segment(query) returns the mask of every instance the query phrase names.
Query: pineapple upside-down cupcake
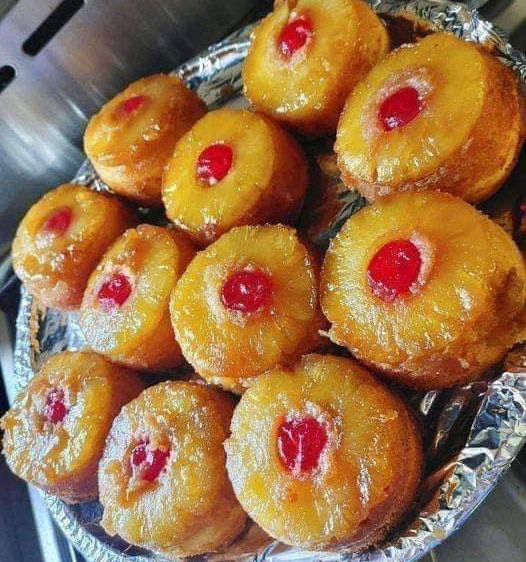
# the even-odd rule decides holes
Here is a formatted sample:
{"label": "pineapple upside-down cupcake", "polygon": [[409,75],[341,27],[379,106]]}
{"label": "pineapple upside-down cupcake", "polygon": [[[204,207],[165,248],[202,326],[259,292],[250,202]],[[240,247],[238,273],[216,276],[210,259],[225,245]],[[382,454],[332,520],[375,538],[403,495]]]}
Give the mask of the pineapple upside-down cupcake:
{"label": "pineapple upside-down cupcake", "polygon": [[460,199],[436,190],[392,195],[382,198],[351,217],[332,241],[325,258],[320,292],[323,310],[331,324],[329,335],[334,342],[345,346],[359,359],[408,386],[423,389],[448,387],[476,379],[490,366],[502,359],[508,349],[526,336],[524,321],[526,273],[523,257],[510,237],[494,222]]}
{"label": "pineapple upside-down cupcake", "polygon": [[186,359],[202,377],[213,383],[226,377],[229,387],[237,380],[243,383],[280,363],[294,361],[304,353],[319,347],[321,338],[317,331],[325,325],[318,304],[318,269],[316,257],[306,248],[293,228],[277,225],[236,227],[195,257],[175,287],[170,306],[173,325],[177,339]]}
{"label": "pineapple upside-down cupcake", "polygon": [[100,500],[104,508],[101,524],[110,535],[119,535],[132,544],[149,549],[171,559],[196,555],[217,550],[231,542],[244,528],[246,515],[237,501],[226,473],[223,443],[229,434],[229,426],[234,405],[232,400],[226,393],[188,382],[164,382],[148,389],[122,409],[111,430],[99,469]]}
{"label": "pineapple upside-down cupcake", "polygon": [[489,197],[501,186],[513,168],[524,139],[525,127],[523,101],[517,79],[511,70],[481,47],[464,41],[446,33],[435,33],[412,45],[405,45],[392,52],[369,73],[349,98],[339,123],[335,148],[344,182],[350,187],[358,189],[369,200],[393,192],[422,189],[438,189],[449,192],[473,203],[477,203]]}
{"label": "pineapple upside-down cupcake", "polygon": [[159,74],[143,78],[133,83],[103,106],[101,110],[90,119],[84,137],[84,150],[100,177],[114,192],[146,205],[161,206],[161,182],[163,169],[177,141],[207,110],[196,94],[187,88],[177,76]]}
{"label": "pineapple upside-down cupcake", "polygon": [[70,503],[94,499],[98,496],[97,479],[97,469],[112,422],[123,405],[138,395],[145,386],[134,372],[108,362],[97,354],[89,352],[63,352],[49,358],[28,385],[16,398],[12,407],[1,420],[1,426],[4,431],[3,448],[6,459],[13,472],[31,484]]}
{"label": "pineapple upside-down cupcake", "polygon": [[160,371],[178,366],[183,360],[180,348],[175,340],[169,314],[169,301],[172,290],[194,253],[193,247],[181,234],[169,229],[143,224],[124,233],[107,252],[90,277],[80,310],[80,325],[90,347],[113,361],[141,370]]}
{"label": "pineapple upside-down cupcake", "polygon": [[255,29],[251,46],[243,68],[243,79],[245,95],[257,109],[309,136],[318,136],[334,132],[346,98],[355,86],[363,77],[389,50],[388,34],[382,22],[362,0],[282,0],[276,2],[274,10]]}
{"label": "pineapple upside-down cupcake", "polygon": [[344,548],[348,551],[358,551],[379,542],[413,505],[422,470],[423,454],[419,431],[409,407],[397,396],[365,370],[346,357],[307,355],[293,368],[272,370],[259,377],[243,396],[234,413],[231,426],[231,437],[226,443],[228,473],[239,501],[252,519],[274,538],[302,549],[317,550]]}
{"label": "pineapple upside-down cupcake", "polygon": [[202,244],[210,243],[234,226],[265,223],[288,223],[295,220],[301,207],[307,186],[307,164],[301,149],[297,142],[277,125],[267,118],[247,110],[235,110],[224,108],[209,113],[198,121],[177,144],[173,156],[169,159],[163,181],[163,198],[167,215],[174,223]]}
{"label": "pineapple upside-down cupcake", "polygon": [[65,184],[47,193],[31,207],[19,225],[12,247],[13,268],[30,293],[43,305],[63,310],[75,309],[79,307],[90,274],[108,247],[127,229],[137,223],[135,214],[118,200],[79,185]]}

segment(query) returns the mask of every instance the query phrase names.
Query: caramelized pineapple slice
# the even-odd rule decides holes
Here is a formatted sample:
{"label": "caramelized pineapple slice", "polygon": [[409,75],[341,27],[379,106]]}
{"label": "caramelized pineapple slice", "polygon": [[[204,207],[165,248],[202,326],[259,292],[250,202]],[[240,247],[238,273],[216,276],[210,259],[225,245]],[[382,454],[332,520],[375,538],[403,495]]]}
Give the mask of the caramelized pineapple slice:
{"label": "caramelized pineapple slice", "polygon": [[19,477],[51,494],[71,503],[96,499],[98,494],[97,483],[97,468],[112,421],[123,405],[140,393],[145,388],[136,373],[108,362],[97,354],[88,352],[64,352],[51,357],[17,397],[12,407],[3,417],[0,424],[4,431],[3,452],[10,467]]}
{"label": "caramelized pineapple slice", "polygon": [[249,111],[224,108],[208,113],[177,143],[174,154],[168,163],[163,182],[163,197],[168,217],[178,226],[186,231],[201,244],[210,243],[234,226],[251,224],[289,222],[296,218],[305,195],[307,180],[307,165],[301,149],[294,139],[268,119]]}
{"label": "caramelized pineapple slice", "polygon": [[321,290],[322,307],[332,325],[329,334],[333,341],[346,346],[355,356],[408,386],[424,389],[448,387],[475,379],[487,368],[500,360],[508,349],[524,335],[524,324],[520,317],[524,313],[526,273],[523,258],[515,244],[499,226],[460,199],[440,192],[430,191],[387,196],[352,216],[331,243],[323,268]]}
{"label": "caramelized pineapple slice", "polygon": [[178,140],[205,112],[206,108],[195,93],[186,88],[178,77],[159,74],[143,78],[133,83],[103,106],[101,110],[90,119],[84,137],[84,150],[100,177],[114,192],[146,205],[161,206],[161,182],[163,169]]}
{"label": "caramelized pineapple slice", "polygon": [[371,201],[390,192],[420,189],[438,189],[452,193],[472,203],[483,201],[499,188],[512,170],[524,138],[524,125],[521,96],[517,80],[511,71],[481,47],[444,33],[435,33],[414,45],[405,45],[394,51],[371,71],[349,98],[339,124],[335,148],[344,181],[350,187],[356,188]]}
{"label": "caramelized pineapple slice", "polygon": [[19,225],[12,247],[13,268],[30,293],[36,297],[42,305],[64,310],[74,309],[79,307],[90,274],[108,247],[128,228],[137,222],[133,212],[117,200],[79,185],[65,184],[47,193],[31,207]]}
{"label": "caramelized pineapple slice", "polygon": [[194,253],[193,247],[180,233],[154,226],[143,224],[124,233],[107,252],[89,280],[80,311],[80,325],[91,348],[114,361],[142,370],[159,371],[178,366],[183,360],[180,348],[175,340],[169,314],[169,300],[172,290]]}
{"label": "caramelized pineapple slice", "polygon": [[315,259],[298,238],[294,229],[280,225],[236,227],[195,257],[177,284],[171,300],[171,315],[176,337],[187,360],[202,377],[209,381],[221,383],[224,379],[231,388],[235,379],[254,377],[279,363],[291,361],[320,345],[319,329],[324,325],[318,304],[317,287],[317,267]]}
{"label": "caramelized pineapple slice", "polygon": [[101,524],[110,535],[119,535],[130,543],[159,553],[173,560],[217,550],[232,541],[242,530],[246,521],[246,515],[236,500],[226,472],[223,444],[229,433],[229,425],[233,409],[233,401],[223,392],[187,382],[165,382],[149,388],[135,400],[124,407],[114,422],[99,469],[100,500],[104,508]]}
{"label": "caramelized pineapple slice", "polygon": [[257,109],[291,126],[307,136],[317,136],[334,132],[346,98],[360,80],[389,51],[389,38],[384,25],[370,8],[361,0],[291,0],[276,3],[274,11],[267,16],[254,31],[253,40],[243,68],[243,78],[245,94]]}
{"label": "caramelized pineapple slice", "polygon": [[243,396],[234,413],[231,426],[232,435],[226,443],[228,473],[239,501],[251,518],[273,537],[285,543],[305,549],[320,550],[341,547],[351,551],[358,551],[382,539],[414,502],[423,462],[423,453],[417,426],[409,409],[401,399],[352,360],[328,355],[307,355],[295,368],[273,370],[259,377]]}

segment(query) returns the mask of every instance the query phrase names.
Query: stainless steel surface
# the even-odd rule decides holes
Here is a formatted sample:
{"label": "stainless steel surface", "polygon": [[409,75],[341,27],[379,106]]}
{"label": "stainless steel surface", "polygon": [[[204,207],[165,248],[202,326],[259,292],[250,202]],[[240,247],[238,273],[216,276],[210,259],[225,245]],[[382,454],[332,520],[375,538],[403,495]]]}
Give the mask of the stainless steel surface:
{"label": "stainless steel surface", "polygon": [[493,19],[497,25],[509,32],[511,41],[514,47],[522,51],[526,51],[526,0],[500,0],[500,7],[490,1],[484,8],[483,12]]}
{"label": "stainless steel surface", "polygon": [[48,15],[60,4],[60,0],[20,0],[0,19],[0,67],[7,64],[14,66],[17,74],[12,82],[0,95],[0,247],[0,251],[10,242],[17,222],[30,203],[46,190],[71,177],[82,162],[81,139],[87,118],[105,101],[129,82],[143,75],[172,69],[208,45],[222,38],[246,20],[254,10],[265,6],[267,2],[255,0],[89,0],[36,56],[30,56],[23,52],[22,45]]}
{"label": "stainless steel surface", "polygon": [[15,4],[17,0],[0,0],[0,18]]}

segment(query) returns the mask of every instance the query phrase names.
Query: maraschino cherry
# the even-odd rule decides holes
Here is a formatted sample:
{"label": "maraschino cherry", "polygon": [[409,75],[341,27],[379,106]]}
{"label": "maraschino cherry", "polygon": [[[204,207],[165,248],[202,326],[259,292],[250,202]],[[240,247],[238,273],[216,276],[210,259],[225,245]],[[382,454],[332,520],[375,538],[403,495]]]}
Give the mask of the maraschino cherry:
{"label": "maraschino cherry", "polygon": [[43,413],[46,420],[55,425],[63,421],[67,414],[68,410],[64,402],[64,392],[60,389],[54,389],[47,395]]}
{"label": "maraschino cherry", "polygon": [[223,143],[215,143],[204,149],[198,157],[196,170],[198,178],[209,185],[214,185],[221,181],[231,170],[234,156],[232,148],[228,145]]}
{"label": "maraschino cherry", "polygon": [[410,291],[417,281],[422,267],[422,259],[420,251],[416,245],[409,240],[402,239],[392,241],[382,246],[373,257],[368,265],[367,274],[369,285],[374,295],[382,300],[389,302]]}
{"label": "maraschino cherry", "polygon": [[100,288],[97,295],[100,306],[106,311],[111,311],[123,305],[129,297],[132,291],[132,286],[128,277],[124,273],[119,272],[107,279]]}
{"label": "maraschino cherry", "polygon": [[72,221],[73,215],[72,208],[65,206],[56,209],[50,214],[42,228],[45,232],[60,236],[66,232],[70,226]]}
{"label": "maraschino cherry", "polygon": [[148,440],[140,440],[133,450],[131,456],[131,461],[132,470],[139,475],[142,480],[151,482],[158,478],[165,467],[170,453],[169,449],[152,449]]}
{"label": "maraschino cherry", "polygon": [[325,426],[312,416],[303,416],[298,418],[293,418],[282,423],[278,429],[277,442],[279,457],[283,466],[297,476],[309,475],[317,469],[319,465],[320,458],[328,442],[328,436]]}
{"label": "maraschino cherry", "polygon": [[142,95],[138,95],[129,98],[122,102],[117,111],[118,115],[125,116],[132,114],[145,104],[148,99],[148,96]]}
{"label": "maraschino cherry", "polygon": [[273,285],[271,277],[263,271],[258,269],[252,270],[248,269],[244,269],[236,272],[231,275],[223,286],[221,294],[223,303],[228,310],[238,311],[244,313],[253,313],[267,306],[272,302],[273,294]]}
{"label": "maraschino cherry", "polygon": [[422,104],[418,90],[412,87],[403,87],[396,91],[385,99],[379,107],[378,118],[385,132],[405,126],[418,116],[422,109]]}
{"label": "maraschino cherry", "polygon": [[313,27],[310,19],[303,15],[301,15],[289,21],[283,28],[278,37],[278,47],[284,58],[289,58],[306,44],[313,34]]}

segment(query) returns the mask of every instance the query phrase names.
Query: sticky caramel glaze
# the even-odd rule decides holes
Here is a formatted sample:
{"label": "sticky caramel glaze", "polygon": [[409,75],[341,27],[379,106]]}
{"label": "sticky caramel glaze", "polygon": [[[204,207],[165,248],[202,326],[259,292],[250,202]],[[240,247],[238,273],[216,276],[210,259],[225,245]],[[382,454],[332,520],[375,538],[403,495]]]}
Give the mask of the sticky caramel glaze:
{"label": "sticky caramel glaze", "polygon": [[[198,373],[208,381],[225,382],[228,388],[238,388],[234,383],[235,379],[251,378],[281,363],[294,362],[304,353],[319,349],[322,342],[319,332],[326,324],[318,305],[318,261],[316,255],[305,246],[294,229],[280,225],[236,227],[195,257],[177,284],[172,296],[170,308],[175,334],[185,357]],[[258,271],[268,276],[272,286],[270,298],[257,311],[247,312],[230,308],[224,298],[225,284],[239,272]]]}
{"label": "sticky caramel glaze", "polygon": [[[169,301],[172,290],[191,259],[195,250],[182,234],[169,229],[143,224],[124,233],[108,251],[90,277],[80,311],[80,326],[90,346],[93,350],[106,356],[111,360],[140,370],[159,371],[175,367],[184,360],[174,336],[169,311]],[[109,306],[101,296],[101,289],[107,281],[113,279],[116,274],[125,276],[131,286],[131,294],[121,305]]]}
{"label": "sticky caramel glaze", "polygon": [[[1,426],[4,431],[3,452],[12,471],[31,484],[59,497],[66,502],[73,503],[96,499],[98,494],[97,481],[97,468],[111,424],[122,406],[141,392],[145,386],[136,373],[108,362],[103,358],[91,352],[72,352],[66,351],[49,358],[37,374],[17,397],[12,407],[1,420]],[[58,390],[63,397],[65,414],[62,420],[55,419],[54,424],[46,414],[46,407],[50,394]]]}
{"label": "sticky caramel glaze", "polygon": [[[155,551],[171,559],[196,555],[217,550],[232,541],[242,530],[246,521],[246,515],[236,500],[226,472],[223,442],[229,435],[229,425],[233,409],[233,402],[227,394],[197,384],[186,382],[165,382],[148,389],[124,408],[114,422],[99,469],[100,500],[105,508],[101,524],[110,535],[117,534],[132,544]],[[145,481],[134,475],[129,457],[140,439],[148,439],[152,446],[171,450],[162,472],[152,481]]]}
{"label": "sticky caramel glaze", "polygon": [[[339,123],[335,148],[342,177],[347,186],[358,189],[369,201],[390,193],[426,189],[436,189],[454,194],[472,203],[479,203],[494,194],[504,182],[516,163],[526,132],[524,101],[515,74],[481,46],[466,42],[446,33],[435,33],[412,45],[405,45],[392,52],[370,72],[349,97]],[[385,131],[381,119],[386,99],[405,87],[418,90],[420,108],[417,115],[404,125]]]}
{"label": "sticky caramel glaze", "polygon": [[[300,0],[293,2],[276,2],[274,10],[255,28],[252,43],[243,68],[244,92],[256,109],[310,137],[322,136],[334,132],[346,98],[356,85],[374,65],[385,56],[389,49],[389,38],[383,23],[365,3],[359,0]],[[306,42],[289,57],[284,57],[280,47],[280,36],[288,24],[302,17],[309,22],[312,32]]]}
{"label": "sticky caramel glaze", "polygon": [[103,181],[115,192],[145,205],[161,206],[161,182],[163,169],[177,141],[207,110],[196,94],[187,88],[177,76],[159,74],[143,78],[133,83],[103,106],[99,112],[90,119],[84,137],[84,150]]}
{"label": "sticky caramel glaze", "polygon": [[[273,370],[259,377],[245,393],[235,411],[231,426],[232,435],[226,443],[228,473],[239,501],[251,518],[273,537],[287,544],[310,550],[342,549],[359,551],[380,541],[414,503],[423,463],[423,454],[420,436],[414,417],[408,406],[379,381],[350,359],[312,354],[305,356],[295,368]],[[295,473],[283,464],[278,446],[279,429],[284,421],[295,416],[309,416],[318,420],[326,430],[328,438],[316,466],[308,473]]]}
{"label": "sticky caramel glaze", "polygon": [[[42,305],[63,310],[79,308],[89,276],[108,247],[127,229],[137,223],[136,214],[118,200],[80,185],[65,184],[47,193],[32,206],[20,223],[12,246],[13,268],[30,293],[38,299]],[[56,222],[56,211],[69,210],[69,219],[60,225]]]}
{"label": "sticky caramel glaze", "polygon": [[[307,163],[301,148],[295,139],[268,118],[250,111],[224,108],[209,113],[197,122],[187,134],[177,143],[173,156],[169,159],[163,180],[163,199],[168,217],[180,228],[184,230],[201,245],[207,245],[234,226],[271,223],[292,223],[297,219],[307,187]],[[228,172],[222,178],[211,183],[199,177],[199,158],[210,146],[228,146],[232,152],[232,162]]]}
{"label": "sticky caramel glaze", "polygon": [[[460,199],[441,192],[427,191],[386,196],[352,216],[332,241],[324,262],[320,291],[323,311],[332,325],[328,334],[334,342],[347,347],[358,359],[410,387],[425,389],[449,387],[476,379],[489,367],[502,359],[507,350],[526,336],[525,322],[526,275],[523,257],[510,237],[494,222]],[[422,265],[417,282],[405,293],[392,300],[380,299],[371,286],[368,274],[371,262],[376,253],[389,242],[402,239],[412,240],[421,251]]]}

